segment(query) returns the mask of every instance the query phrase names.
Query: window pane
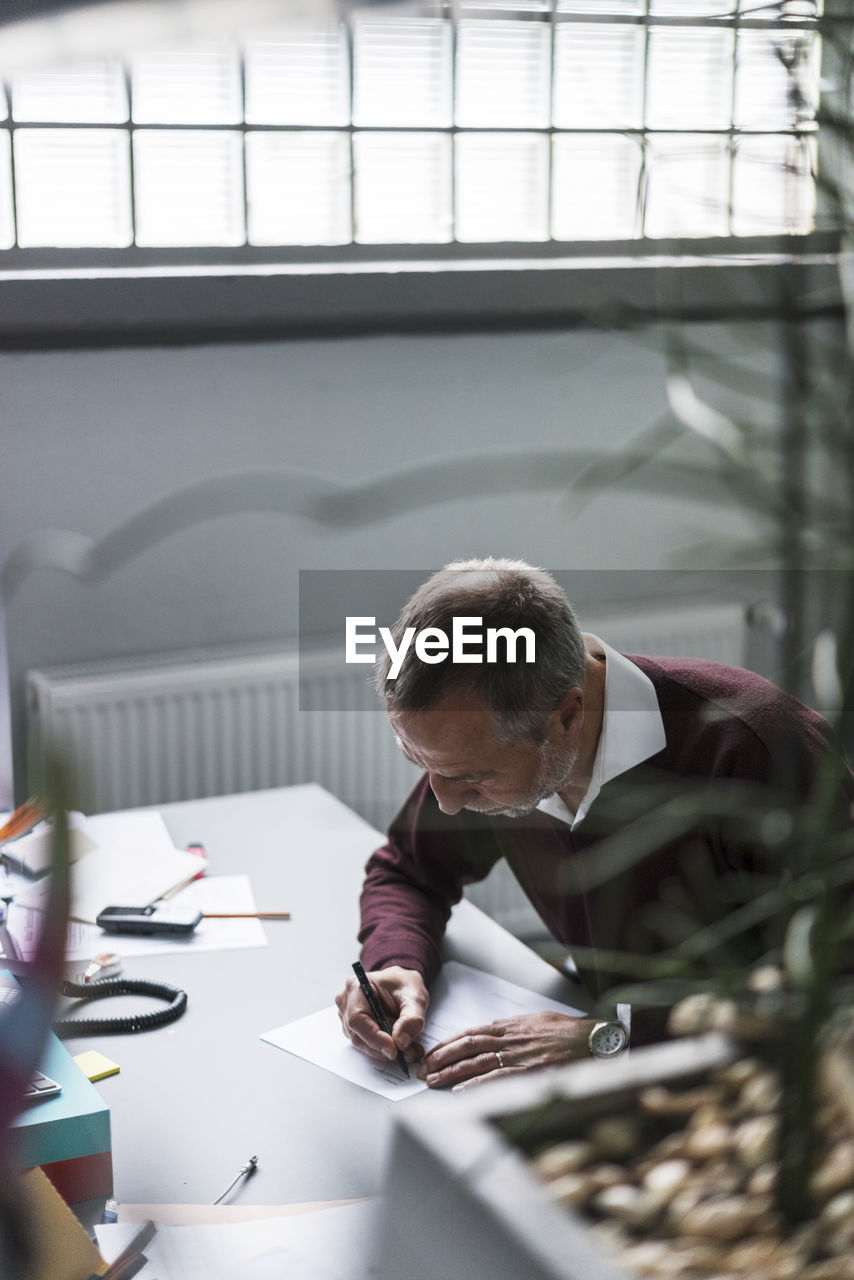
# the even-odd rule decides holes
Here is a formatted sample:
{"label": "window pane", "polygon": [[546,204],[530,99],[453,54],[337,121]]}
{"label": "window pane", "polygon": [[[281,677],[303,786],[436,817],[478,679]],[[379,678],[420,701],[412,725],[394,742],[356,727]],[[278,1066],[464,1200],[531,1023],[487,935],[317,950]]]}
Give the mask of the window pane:
{"label": "window pane", "polygon": [[229,131],[159,131],[137,130],[134,134],[134,179],[136,210],[137,243],[145,246],[236,245],[245,242],[241,134]]}
{"label": "window pane", "polygon": [[1,130],[0,135],[0,249],[7,249],[13,247],[15,240],[15,234],[13,210],[11,169],[11,145],[10,134],[8,130]]}
{"label": "window pane", "polygon": [[[821,16],[824,7],[820,0],[785,0],[783,17],[789,19],[815,18]],[[757,0],[739,0],[739,11],[747,16],[756,17],[779,17],[776,4],[773,10],[765,6],[757,6]]]}
{"label": "window pane", "polygon": [[729,127],[731,120],[731,95],[733,60],[733,31],[701,30],[682,28],[656,28],[649,35],[649,57],[647,122],[650,127],[664,129],[709,129]]}
{"label": "window pane", "polygon": [[737,140],[734,163],[733,184],[734,193],[733,230],[737,235],[785,233],[804,233],[812,229],[815,211],[815,187],[811,172],[814,166],[815,154],[812,140],[781,136],[747,137]]}
{"label": "window pane", "polygon": [[[771,130],[793,128],[799,123],[814,118],[818,94],[818,43],[808,32],[739,31],[737,48],[735,123],[742,128]],[[784,61],[794,60],[799,70],[787,71]],[[802,100],[800,106],[793,102],[793,93]]]}
{"label": "window pane", "polygon": [[728,230],[729,148],[728,139],[703,136],[662,135],[649,140],[647,154],[648,192],[645,232],[649,237],[726,235]]}
{"label": "window pane", "polygon": [[49,122],[120,123],[128,119],[127,97],[124,74],[119,63],[103,61],[21,73],[14,78],[12,85],[13,118],[17,121]]}
{"label": "window pane", "polygon": [[[713,16],[723,17],[730,16],[735,12],[735,5],[734,0],[650,0],[650,16],[675,16],[680,17]],[[752,8],[756,10],[757,0],[751,0]]]}
{"label": "window pane", "polygon": [[132,86],[133,120],[140,123],[233,124],[242,121],[242,97],[237,56],[219,48],[181,49],[149,52],[132,61]]}
{"label": "window pane", "polygon": [[544,240],[548,238],[548,138],[544,135],[520,134],[462,134],[456,136],[456,238],[463,242]]}
{"label": "window pane", "polygon": [[552,236],[558,240],[625,239],[638,236],[638,191],[641,167],[641,149],[638,140],[619,136],[571,134],[565,135],[555,134],[553,138],[552,211]]}
{"label": "window pane", "polygon": [[20,129],[15,132],[14,152],[18,230],[18,243],[23,246],[123,247],[131,243],[132,233],[130,216],[128,134],[122,129]]}
{"label": "window pane", "polygon": [[350,119],[349,92],[349,69],[346,34],[342,26],[311,29],[296,26],[253,38],[247,44],[245,65],[246,87],[246,122],[254,124],[290,124],[347,125]]}
{"label": "window pane", "polygon": [[445,242],[452,238],[451,142],[449,136],[440,134],[421,134],[357,133],[354,138],[356,240],[363,243],[402,243]]}
{"label": "window pane", "polygon": [[557,7],[557,12],[592,14],[599,16],[606,15],[640,15],[645,13],[645,0],[612,0],[604,5],[601,0],[558,0]]}
{"label": "window pane", "polygon": [[553,123],[557,127],[584,128],[639,127],[642,123],[645,30],[637,25],[565,23],[557,25],[555,34]]}
{"label": "window pane", "polygon": [[461,0],[459,6],[460,12],[483,10],[483,9],[494,10],[545,12],[550,9],[551,0]]}
{"label": "window pane", "polygon": [[258,245],[315,244],[341,244],[351,241],[350,180],[350,153],[348,136],[342,133],[312,132],[249,132],[246,137],[246,152],[249,243]]}
{"label": "window pane", "polygon": [[464,20],[459,23],[457,50],[457,124],[468,126],[548,127],[550,112],[550,31],[547,24],[535,21],[519,22]]}
{"label": "window pane", "polygon": [[354,24],[354,123],[359,125],[446,126],[452,123],[451,102],[452,98],[451,25],[441,20],[398,20],[394,22],[358,19]]}

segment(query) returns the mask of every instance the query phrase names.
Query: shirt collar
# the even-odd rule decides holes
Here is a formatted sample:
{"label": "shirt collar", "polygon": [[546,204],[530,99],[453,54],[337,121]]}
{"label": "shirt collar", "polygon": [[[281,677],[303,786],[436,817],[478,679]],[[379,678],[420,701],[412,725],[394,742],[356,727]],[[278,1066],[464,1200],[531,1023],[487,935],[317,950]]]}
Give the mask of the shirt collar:
{"label": "shirt collar", "polygon": [[557,792],[541,801],[536,808],[566,823],[573,829],[581,823],[604,784],[655,755],[666,745],[666,736],[655,689],[649,677],[628,659],[595,636],[590,636],[605,654],[606,664],[602,726],[588,788],[574,816]]}

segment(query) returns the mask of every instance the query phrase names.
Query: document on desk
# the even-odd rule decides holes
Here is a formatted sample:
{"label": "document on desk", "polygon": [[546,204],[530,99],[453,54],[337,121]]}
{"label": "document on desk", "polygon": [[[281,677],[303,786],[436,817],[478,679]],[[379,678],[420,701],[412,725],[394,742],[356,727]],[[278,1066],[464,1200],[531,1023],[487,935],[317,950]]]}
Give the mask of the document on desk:
{"label": "document on desk", "polygon": [[[425,1030],[419,1039],[427,1050],[458,1032],[512,1016],[546,1010],[587,1017],[579,1010],[459,962],[448,961],[433,985]],[[336,1008],[330,1007],[261,1035],[263,1040],[394,1101],[401,1100],[427,1088],[426,1084],[416,1077],[413,1070],[408,1081],[394,1062],[378,1063],[356,1050],[343,1035]]]}
{"label": "document on desk", "polygon": [[[161,815],[155,811],[128,811],[95,816],[84,820],[84,832],[94,843],[94,847],[75,859],[72,870],[70,915],[73,919],[93,924],[99,911],[109,904],[145,905],[189,881],[208,864],[196,856],[176,849]],[[49,880],[45,877],[24,889],[16,898],[17,904],[43,910],[47,900]]]}
{"label": "document on desk", "polygon": [[[376,1201],[368,1201],[289,1217],[276,1217],[225,1225],[161,1226],[145,1252],[148,1261],[135,1280],[282,1280],[286,1275],[304,1280],[366,1280],[377,1274],[371,1265],[375,1252]],[[138,1229],[137,1223],[100,1225],[95,1227],[98,1244],[105,1261],[111,1261],[124,1249]]]}
{"label": "document on desk", "polygon": [[[106,950],[126,957],[267,946],[267,939],[262,922],[256,919],[203,919],[192,934],[144,936],[107,934],[96,925],[74,920],[69,922],[66,947],[66,961],[90,961],[93,955]],[[230,876],[208,876],[185,887],[171,900],[175,903],[206,912],[255,912],[256,904],[249,876],[241,874]],[[17,897],[10,912],[10,925],[26,959],[31,959],[35,952],[42,914],[31,908],[19,906]]]}

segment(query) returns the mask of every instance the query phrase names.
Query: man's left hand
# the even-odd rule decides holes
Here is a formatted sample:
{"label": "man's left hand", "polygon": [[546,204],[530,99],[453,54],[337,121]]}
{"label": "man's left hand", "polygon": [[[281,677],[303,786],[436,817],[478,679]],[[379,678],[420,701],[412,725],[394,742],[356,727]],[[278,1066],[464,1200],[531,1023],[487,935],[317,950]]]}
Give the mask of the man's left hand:
{"label": "man's left hand", "polygon": [[532,1069],[559,1065],[589,1056],[588,1038],[596,1020],[545,1011],[498,1021],[460,1033],[443,1041],[432,1049],[419,1064],[417,1073],[431,1088],[452,1087],[456,1091],[486,1081]]}

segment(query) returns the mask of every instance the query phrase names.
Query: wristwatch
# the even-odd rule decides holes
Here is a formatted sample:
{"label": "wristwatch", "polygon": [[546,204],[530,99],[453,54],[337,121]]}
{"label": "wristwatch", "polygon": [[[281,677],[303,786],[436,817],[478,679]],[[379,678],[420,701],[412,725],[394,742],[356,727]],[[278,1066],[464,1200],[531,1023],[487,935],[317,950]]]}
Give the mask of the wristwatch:
{"label": "wristwatch", "polygon": [[625,1026],[620,1021],[600,1021],[595,1024],[588,1037],[588,1045],[591,1055],[598,1058],[612,1058],[623,1052],[628,1046],[629,1037]]}

